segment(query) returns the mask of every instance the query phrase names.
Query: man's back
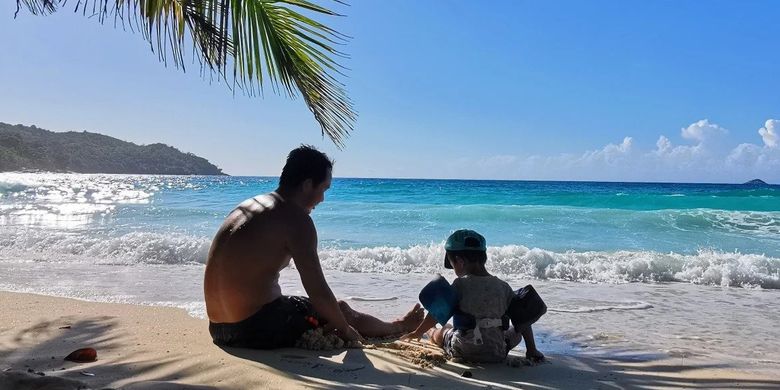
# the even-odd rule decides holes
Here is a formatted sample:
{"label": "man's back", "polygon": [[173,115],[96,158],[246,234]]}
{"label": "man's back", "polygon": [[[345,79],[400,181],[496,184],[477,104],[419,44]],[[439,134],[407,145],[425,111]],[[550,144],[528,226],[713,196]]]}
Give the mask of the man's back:
{"label": "man's back", "polygon": [[[424,313],[416,306],[400,321],[386,322],[353,310],[345,302],[339,303],[325,279],[317,251],[317,230],[309,215],[325,198],[325,194],[332,184],[332,161],[323,153],[310,146],[302,145],[289,153],[275,192],[247,200],[230,213],[216,234],[209,252],[204,279],[204,292],[209,323],[209,332],[216,345],[264,349],[293,346],[304,332],[327,322],[345,341],[360,341],[361,336],[352,324],[373,335],[382,336],[406,331]],[[293,258],[307,296],[283,296],[278,281],[280,272]],[[353,323],[347,322],[346,312]]]}
{"label": "man's back", "polygon": [[278,283],[279,271],[288,265],[291,258],[287,245],[289,234],[308,217],[303,211],[288,204],[275,193],[250,198],[243,202],[228,216],[216,235],[209,252],[205,273],[204,290],[208,317],[212,322],[225,323],[237,322],[246,319],[266,304],[282,295]]}

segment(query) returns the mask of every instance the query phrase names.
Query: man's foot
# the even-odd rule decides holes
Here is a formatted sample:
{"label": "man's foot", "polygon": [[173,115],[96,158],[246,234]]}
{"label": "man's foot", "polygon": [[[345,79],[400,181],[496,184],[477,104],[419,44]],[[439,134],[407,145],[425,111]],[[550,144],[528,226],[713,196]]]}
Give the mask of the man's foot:
{"label": "man's foot", "polygon": [[526,358],[530,361],[536,363],[545,361],[545,357],[543,353],[542,354],[539,350],[533,349],[535,350],[530,350],[526,352]]}
{"label": "man's foot", "polygon": [[393,322],[393,324],[398,326],[399,330],[398,334],[399,333],[408,333],[415,330],[424,318],[424,310],[418,302],[404,317]]}

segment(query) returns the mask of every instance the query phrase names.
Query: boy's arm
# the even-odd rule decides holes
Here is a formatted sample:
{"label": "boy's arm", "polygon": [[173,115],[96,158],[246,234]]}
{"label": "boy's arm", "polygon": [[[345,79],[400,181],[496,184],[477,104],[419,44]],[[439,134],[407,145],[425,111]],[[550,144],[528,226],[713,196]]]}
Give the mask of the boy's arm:
{"label": "boy's arm", "polygon": [[400,337],[400,339],[404,340],[413,339],[418,339],[428,330],[434,327],[436,323],[436,320],[429,312],[423,320],[414,331]]}

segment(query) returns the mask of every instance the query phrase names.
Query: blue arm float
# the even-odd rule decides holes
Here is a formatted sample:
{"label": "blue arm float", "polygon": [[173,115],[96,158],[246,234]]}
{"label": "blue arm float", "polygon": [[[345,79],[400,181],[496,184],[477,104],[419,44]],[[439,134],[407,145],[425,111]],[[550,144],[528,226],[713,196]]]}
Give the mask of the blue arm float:
{"label": "blue arm float", "polygon": [[457,302],[457,295],[455,289],[451,286],[447,280],[440,275],[438,275],[422,289],[419,295],[419,300],[425,309],[435,318],[438,323],[442,325],[446,324],[453,315]]}
{"label": "blue arm float", "polygon": [[531,285],[530,285],[516,291],[514,296],[507,311],[507,315],[510,319],[516,331],[519,331],[524,328],[529,326],[537,321],[540,317],[546,313],[547,307],[539,295]]}

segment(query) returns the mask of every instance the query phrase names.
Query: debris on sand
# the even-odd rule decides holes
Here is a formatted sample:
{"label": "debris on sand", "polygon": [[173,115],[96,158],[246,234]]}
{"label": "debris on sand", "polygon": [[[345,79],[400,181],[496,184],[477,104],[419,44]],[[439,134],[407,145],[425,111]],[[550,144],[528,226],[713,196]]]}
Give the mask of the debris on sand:
{"label": "debris on sand", "polygon": [[82,348],[76,350],[72,352],[63,359],[65,360],[80,363],[84,363],[93,362],[97,360],[97,353],[95,349],[91,348]]}

